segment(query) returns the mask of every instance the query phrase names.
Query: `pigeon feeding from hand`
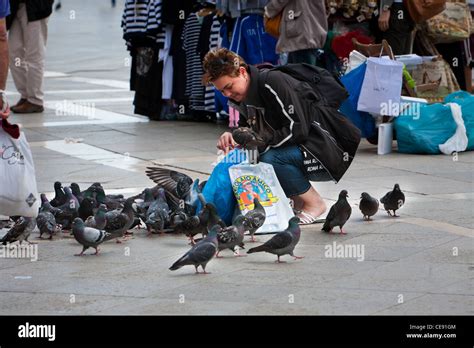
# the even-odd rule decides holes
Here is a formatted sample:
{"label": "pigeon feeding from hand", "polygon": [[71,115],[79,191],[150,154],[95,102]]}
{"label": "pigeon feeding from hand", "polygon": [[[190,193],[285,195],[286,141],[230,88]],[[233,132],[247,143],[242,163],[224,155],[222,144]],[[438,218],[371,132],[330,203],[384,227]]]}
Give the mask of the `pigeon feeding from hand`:
{"label": "pigeon feeding from hand", "polygon": [[77,242],[83,246],[83,248],[80,254],[75,254],[75,256],[83,256],[86,250],[91,247],[95,249],[96,251],[94,255],[98,255],[99,251],[98,246],[105,241],[109,239],[113,238],[113,235],[103,230],[99,230],[91,227],[85,227],[82,218],[75,218],[72,224],[72,231],[73,235]]}
{"label": "pigeon feeding from hand", "polygon": [[202,273],[198,271],[198,267],[201,266],[203,270],[202,274],[209,274],[204,270],[207,264],[216,254],[218,250],[218,243],[217,234],[221,227],[218,225],[212,227],[207,236],[202,240],[198,243],[193,246],[188,252],[175,262],[168,270],[176,270],[186,265],[194,265],[196,271],[196,275]]}
{"label": "pigeon feeding from hand", "polygon": [[241,146],[242,148],[251,150],[261,146],[265,145],[265,141],[253,130],[247,127],[239,127],[232,132],[232,136],[235,142]]}
{"label": "pigeon feeding from hand", "polygon": [[304,257],[295,256],[293,253],[295,247],[299,241],[300,237],[301,231],[299,224],[300,221],[298,217],[295,216],[290,219],[288,228],[286,230],[279,232],[275,235],[269,240],[263,244],[257,247],[249,249],[247,253],[249,254],[257,252],[266,252],[277,255],[278,258],[276,262],[281,263],[285,261],[280,261],[280,256],[288,254],[292,256],[296,260]]}
{"label": "pigeon feeding from hand", "polygon": [[344,225],[347,221],[351,215],[352,209],[350,205],[347,200],[348,194],[347,190],[342,190],[339,195],[338,201],[331,207],[329,212],[326,218],[326,220],[321,230],[327,232],[332,232],[334,227],[339,226],[341,234],[346,234],[342,229]]}
{"label": "pigeon feeding from hand", "polygon": [[360,209],[363,215],[363,218],[368,221],[371,221],[370,217],[376,214],[378,210],[379,206],[379,201],[368,194],[367,192],[363,192],[361,195],[361,200],[359,206]]}
{"label": "pigeon feeding from hand", "polygon": [[[396,210],[400,209],[404,204],[405,202],[405,197],[404,193],[400,190],[399,184],[395,184],[393,190],[387,193],[386,194],[385,196],[381,198],[380,202],[384,204],[384,207],[388,214],[389,215],[394,217],[398,217],[400,216],[396,215]],[[391,214],[391,210],[393,211],[393,215]]]}

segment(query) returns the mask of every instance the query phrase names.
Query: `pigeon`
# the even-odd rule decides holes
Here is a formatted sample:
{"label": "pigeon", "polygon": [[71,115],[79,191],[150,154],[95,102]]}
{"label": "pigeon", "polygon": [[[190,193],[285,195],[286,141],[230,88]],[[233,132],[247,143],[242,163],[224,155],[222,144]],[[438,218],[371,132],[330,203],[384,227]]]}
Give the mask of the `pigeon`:
{"label": "pigeon", "polygon": [[49,211],[55,216],[62,210],[52,206],[43,192],[40,196],[41,200],[41,206],[39,210],[39,212],[45,211]]}
{"label": "pigeon", "polygon": [[368,193],[364,192],[361,195],[361,200],[359,206],[364,218],[368,221],[371,221],[370,216],[372,216],[376,214],[378,210],[379,206],[379,201],[368,194]]}
{"label": "pigeon", "polygon": [[[134,221],[134,212],[132,206],[133,202],[134,202],[133,198],[128,198],[125,202],[124,208],[121,210],[116,210],[110,211],[106,213],[106,219],[107,223],[104,229],[113,235],[113,238],[117,238],[123,237],[126,232],[132,225]],[[121,242],[118,238],[117,240],[117,244]]]}
{"label": "pigeon", "polygon": [[[225,228],[223,228],[219,225],[214,225],[222,228],[217,232],[218,246],[218,251],[215,257],[220,257],[219,252],[225,249],[229,249],[235,252],[235,248],[238,247],[243,248],[244,246],[243,241],[245,232],[248,228],[250,223],[248,218],[239,214],[234,221],[233,225]],[[238,254],[237,252],[236,256],[246,256]]]}
{"label": "pigeon", "polygon": [[165,227],[169,222],[169,216],[170,210],[166,200],[165,193],[165,189],[159,189],[158,196],[155,201],[152,202],[148,208],[146,214],[146,218],[145,223],[150,236],[152,234],[153,230],[158,231],[162,234]]}
{"label": "pigeon", "polygon": [[348,194],[346,190],[342,190],[339,195],[338,201],[331,207],[321,231],[332,232],[333,227],[339,226],[341,234],[346,234],[342,228],[349,218],[351,214],[352,209],[347,200]]}
{"label": "pigeon", "polygon": [[223,228],[228,227],[225,223],[220,217],[217,212],[217,209],[213,203],[207,203],[206,202],[205,207],[208,211],[206,225],[207,223],[207,230],[209,230],[215,225],[219,225]]}
{"label": "pigeon", "polygon": [[114,238],[111,234],[103,230],[96,229],[91,227],[85,227],[82,218],[75,218],[72,224],[72,229],[73,235],[77,242],[83,246],[83,248],[80,254],[75,254],[75,256],[83,256],[86,250],[91,247],[95,249],[96,251],[94,255],[98,255],[99,251],[98,246],[99,245],[106,240]]}
{"label": "pigeon", "polygon": [[252,129],[245,127],[239,127],[232,132],[232,136],[235,142],[245,149],[255,149],[258,147],[265,145],[265,141],[256,133]]}
{"label": "pigeon", "polygon": [[95,209],[97,203],[95,199],[91,197],[84,197],[80,203],[80,206],[78,210],[78,217],[79,217],[83,220],[87,220],[90,216],[94,216],[94,207]]}
{"label": "pigeon", "polygon": [[96,195],[96,199],[99,204],[105,204],[107,208],[112,210],[115,209],[122,209],[124,201],[123,196],[121,197],[123,198],[113,198],[108,195],[106,195],[104,190],[102,186],[97,186],[96,184],[95,189]]}
{"label": "pigeon", "polygon": [[33,230],[35,229],[36,225],[36,218],[29,217],[25,217],[21,216],[4,236],[0,239],[0,243],[4,245],[17,241],[21,244],[23,240],[31,244],[28,240],[28,238]]}
{"label": "pigeon", "polygon": [[198,243],[193,246],[190,250],[173,264],[168,270],[176,270],[186,265],[194,265],[196,271],[196,275],[202,273],[198,271],[198,267],[201,266],[203,270],[202,274],[208,274],[205,269],[207,264],[216,254],[218,250],[218,245],[217,234],[221,227],[217,225],[212,227],[210,231],[206,237]]}
{"label": "pigeon", "polygon": [[72,191],[69,187],[65,187],[64,190],[66,197],[66,202],[62,205],[57,208],[62,210],[55,215],[56,220],[64,229],[68,229],[74,218],[77,218],[80,205],[77,198],[72,195]]}
{"label": "pigeon", "polygon": [[[101,204],[98,209],[96,213],[92,216],[89,216],[85,222],[84,223],[86,227],[90,227],[95,228],[101,230],[105,229],[106,223],[107,222],[106,217],[107,210],[105,205]],[[85,198],[86,201],[89,198]]]}
{"label": "pigeon", "polygon": [[[389,216],[398,217],[398,215],[396,215],[396,210],[400,209],[404,204],[405,202],[405,197],[404,193],[400,190],[399,184],[395,184],[393,190],[387,193],[386,194],[385,196],[381,198],[380,202],[384,204],[384,208],[387,212]],[[393,211],[393,215],[391,214],[391,210]]]}
{"label": "pigeon", "polygon": [[249,226],[250,224],[249,232],[251,237],[251,241],[255,243],[254,233],[261,227],[262,227],[265,221],[266,217],[266,213],[264,208],[259,201],[258,198],[254,198],[254,209],[246,213],[245,217],[249,220]]}
{"label": "pigeon", "polygon": [[54,184],[55,196],[50,202],[50,204],[54,207],[58,207],[64,204],[67,200],[67,198],[62,188],[62,186],[61,182],[57,181]]}
{"label": "pigeon", "polygon": [[175,171],[164,168],[156,167],[146,167],[146,175],[157,184],[173,195],[179,199],[186,200],[192,185],[193,181],[188,175]]}
{"label": "pigeon", "polygon": [[278,258],[276,262],[281,263],[280,256],[288,254],[294,257],[295,260],[303,258],[304,257],[295,256],[293,253],[295,247],[299,241],[300,237],[301,231],[299,224],[299,218],[295,216],[289,220],[289,225],[287,229],[276,234],[270,239],[263,244],[257,247],[249,249],[247,253],[249,254],[257,252],[266,252],[271,253],[277,255]]}
{"label": "pigeon", "polygon": [[45,207],[43,211],[38,214],[37,219],[37,225],[40,232],[40,234],[39,238],[41,238],[44,233],[49,234],[49,239],[51,240],[53,235],[56,230],[56,226],[57,226],[55,218],[53,214],[48,207]]}
{"label": "pigeon", "polygon": [[72,192],[72,193],[78,200],[81,204],[84,197],[84,193],[80,191],[80,188],[78,184],[76,183],[71,183],[70,188]]}

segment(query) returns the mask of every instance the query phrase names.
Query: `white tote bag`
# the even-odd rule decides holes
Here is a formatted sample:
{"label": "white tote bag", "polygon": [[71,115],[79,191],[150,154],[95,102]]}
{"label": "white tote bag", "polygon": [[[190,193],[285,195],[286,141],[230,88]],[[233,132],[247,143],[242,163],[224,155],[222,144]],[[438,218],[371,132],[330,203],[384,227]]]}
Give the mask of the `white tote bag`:
{"label": "white tote bag", "polygon": [[30,148],[23,132],[17,140],[13,138],[0,127],[0,215],[9,216],[13,216],[18,215],[28,217],[37,217],[40,205],[40,201],[37,189],[36,179],[34,165]]}
{"label": "white tote bag", "polygon": [[370,57],[367,61],[367,67],[358,102],[357,110],[379,115],[390,116],[398,116],[400,112],[400,102],[403,77],[403,63],[388,59]]}
{"label": "white tote bag", "polygon": [[273,233],[285,230],[288,226],[289,219],[294,216],[289,200],[286,196],[279,182],[272,165],[262,162],[257,164],[242,163],[229,168],[229,172],[232,184],[233,191],[236,198],[238,207],[243,215],[254,209],[253,198],[257,197],[264,208],[266,213],[266,219],[264,225],[256,231],[256,234],[265,233]]}

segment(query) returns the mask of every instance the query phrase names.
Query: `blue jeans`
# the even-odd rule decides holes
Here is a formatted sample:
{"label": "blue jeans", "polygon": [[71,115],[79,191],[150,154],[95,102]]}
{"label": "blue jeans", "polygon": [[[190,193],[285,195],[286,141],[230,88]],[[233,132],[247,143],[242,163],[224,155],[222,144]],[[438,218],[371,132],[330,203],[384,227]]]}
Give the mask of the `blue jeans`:
{"label": "blue jeans", "polygon": [[[271,149],[260,156],[260,161],[267,163],[272,164],[278,179],[287,197],[297,196],[306,193],[311,187],[310,180],[315,180],[317,179],[313,177],[308,178],[304,171],[303,160],[303,155],[300,149],[295,145]],[[330,178],[326,172],[321,175],[327,175],[327,179],[329,182]],[[318,181],[325,181],[323,180],[316,180]]]}

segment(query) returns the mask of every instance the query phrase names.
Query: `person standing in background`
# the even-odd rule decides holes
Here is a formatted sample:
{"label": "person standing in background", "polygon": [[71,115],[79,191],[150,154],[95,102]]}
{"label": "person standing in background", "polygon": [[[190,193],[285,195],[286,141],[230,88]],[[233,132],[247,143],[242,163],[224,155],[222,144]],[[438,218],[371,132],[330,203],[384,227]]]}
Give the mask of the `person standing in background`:
{"label": "person standing in background", "polygon": [[411,53],[411,43],[412,45],[411,35],[415,25],[408,11],[405,7],[402,0],[380,0],[379,17],[378,15],[377,25],[372,22],[372,28],[377,38],[377,42],[381,42],[383,39],[387,40],[393,51],[394,55],[402,55]]}
{"label": "person standing in background", "polygon": [[48,18],[51,14],[54,0],[10,0],[11,10],[11,14],[7,19],[7,27],[9,30],[9,49],[10,70],[16,87],[21,96],[20,100],[10,109],[16,113],[36,113],[43,112],[43,92],[42,88],[44,69],[44,65],[47,36],[47,26]]}
{"label": "person standing in background", "polygon": [[288,53],[288,63],[306,63],[317,66],[319,54],[319,50],[323,48],[326,41],[328,29],[328,24],[325,4],[325,0],[270,0],[265,7],[265,17],[272,18],[282,12],[282,17],[280,25],[280,35],[276,47],[277,53]]}
{"label": "person standing in background", "polygon": [[10,8],[8,0],[0,0],[0,119],[5,119],[8,117],[10,109],[6,99],[5,93],[6,83],[8,72],[8,46],[7,35],[6,22],[5,18],[10,14]]}

